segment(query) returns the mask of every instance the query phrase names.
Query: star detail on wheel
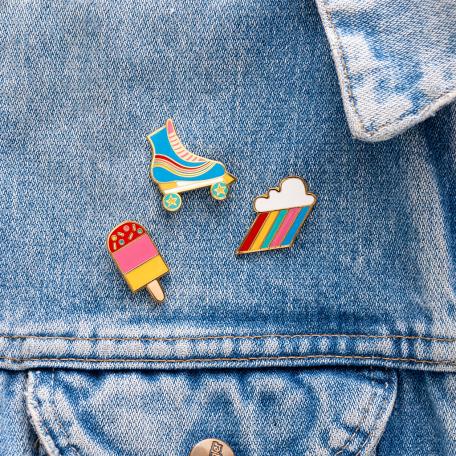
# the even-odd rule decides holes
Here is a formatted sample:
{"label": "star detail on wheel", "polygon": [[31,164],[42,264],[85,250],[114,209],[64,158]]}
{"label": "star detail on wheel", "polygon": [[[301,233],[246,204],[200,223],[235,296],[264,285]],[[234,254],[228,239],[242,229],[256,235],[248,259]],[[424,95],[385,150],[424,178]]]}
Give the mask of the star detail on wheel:
{"label": "star detail on wheel", "polygon": [[168,195],[165,200],[166,204],[169,208],[175,208],[179,205],[178,204],[177,198],[172,195]]}
{"label": "star detail on wheel", "polygon": [[222,197],[226,195],[226,190],[227,192],[226,186],[223,185],[219,183],[214,187],[214,192],[217,197]]}

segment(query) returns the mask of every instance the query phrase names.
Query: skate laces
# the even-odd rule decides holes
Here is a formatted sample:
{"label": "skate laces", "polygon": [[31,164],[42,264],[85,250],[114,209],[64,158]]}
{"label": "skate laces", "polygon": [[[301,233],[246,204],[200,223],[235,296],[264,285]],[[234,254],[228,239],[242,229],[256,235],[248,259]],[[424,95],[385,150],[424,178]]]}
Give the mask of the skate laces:
{"label": "skate laces", "polygon": [[173,122],[169,119],[166,123],[166,126],[169,140],[173,150],[181,159],[187,161],[187,162],[204,163],[208,162],[209,160],[203,158],[187,150],[178,137],[174,128]]}

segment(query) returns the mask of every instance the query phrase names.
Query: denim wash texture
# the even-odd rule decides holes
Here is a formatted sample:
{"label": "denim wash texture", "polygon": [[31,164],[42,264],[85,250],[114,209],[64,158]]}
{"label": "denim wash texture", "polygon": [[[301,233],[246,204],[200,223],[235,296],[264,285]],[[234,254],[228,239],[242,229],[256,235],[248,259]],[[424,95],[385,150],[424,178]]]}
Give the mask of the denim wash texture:
{"label": "denim wash texture", "polygon": [[339,78],[349,125],[354,136],[369,141],[375,141],[387,139],[434,114],[439,108],[456,98],[456,2],[452,0],[405,0],[363,0],[316,0],[331,46]]}
{"label": "denim wash texture", "polygon": [[[0,451],[2,455],[187,455],[197,442],[210,437],[226,440],[237,456],[296,455],[369,456],[456,455],[456,309],[454,260],[456,253],[456,106],[436,110],[453,98],[455,85],[456,12],[453,1],[423,1],[288,0],[64,1],[0,1],[0,207],[2,220],[0,267]],[[158,190],[149,179],[150,149],[144,137],[172,117],[183,141],[193,152],[225,163],[238,179],[227,201],[218,203],[204,190],[184,194],[184,208],[176,215],[164,212]],[[319,200],[292,249],[236,257],[234,253],[252,221],[252,200],[290,174],[304,177]],[[172,271],[161,280],[167,295],[164,305],[155,305],[146,293],[131,294],[104,247],[106,235],[115,224],[131,217],[146,225]]]}

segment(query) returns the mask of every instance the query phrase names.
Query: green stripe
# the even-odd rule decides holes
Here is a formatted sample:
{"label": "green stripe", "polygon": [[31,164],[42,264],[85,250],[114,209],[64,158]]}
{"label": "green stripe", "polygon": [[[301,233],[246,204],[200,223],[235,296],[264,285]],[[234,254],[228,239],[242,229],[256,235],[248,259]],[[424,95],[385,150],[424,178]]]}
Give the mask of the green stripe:
{"label": "green stripe", "polygon": [[288,211],[288,209],[284,209],[279,212],[275,221],[261,247],[262,249],[270,247],[269,246],[269,245],[272,241],[284,218]]}

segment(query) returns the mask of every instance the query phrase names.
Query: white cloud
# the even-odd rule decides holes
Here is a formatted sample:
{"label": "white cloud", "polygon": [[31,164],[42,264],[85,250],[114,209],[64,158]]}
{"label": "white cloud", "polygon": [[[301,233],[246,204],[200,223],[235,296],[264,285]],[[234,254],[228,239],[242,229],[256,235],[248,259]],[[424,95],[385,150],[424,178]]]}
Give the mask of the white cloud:
{"label": "white cloud", "polygon": [[266,212],[297,207],[308,206],[314,204],[316,199],[314,195],[307,193],[304,182],[299,178],[295,177],[291,177],[282,181],[279,190],[275,189],[270,190],[265,197],[260,197],[255,200],[254,207],[257,212]]}

